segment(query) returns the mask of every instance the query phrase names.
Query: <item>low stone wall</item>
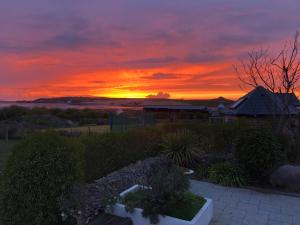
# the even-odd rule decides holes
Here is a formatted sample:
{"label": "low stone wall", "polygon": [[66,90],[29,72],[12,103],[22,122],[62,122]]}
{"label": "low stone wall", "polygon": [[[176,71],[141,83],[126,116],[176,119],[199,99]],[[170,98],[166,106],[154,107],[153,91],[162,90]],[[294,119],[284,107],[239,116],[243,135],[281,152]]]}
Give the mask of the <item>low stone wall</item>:
{"label": "low stone wall", "polygon": [[135,184],[142,184],[148,176],[161,169],[167,166],[169,162],[166,158],[160,157],[151,157],[153,158],[148,158],[142,161],[139,161],[126,167],[119,170],[111,173],[105,177],[101,178],[90,184],[86,186],[86,195],[87,200],[86,209],[84,213],[84,222],[85,220],[87,225],[99,212],[103,211],[103,202],[107,196],[116,196],[123,191]]}

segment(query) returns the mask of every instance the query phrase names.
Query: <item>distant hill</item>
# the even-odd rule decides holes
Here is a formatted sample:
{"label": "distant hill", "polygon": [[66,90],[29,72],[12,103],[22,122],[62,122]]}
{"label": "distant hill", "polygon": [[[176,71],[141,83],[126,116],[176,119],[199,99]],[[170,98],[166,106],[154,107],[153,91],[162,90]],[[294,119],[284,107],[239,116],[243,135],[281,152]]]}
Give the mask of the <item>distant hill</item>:
{"label": "distant hill", "polygon": [[71,103],[76,103],[87,102],[101,100],[109,100],[109,98],[101,97],[54,97],[52,98],[41,98],[31,101],[34,103]]}
{"label": "distant hill", "polygon": [[233,103],[233,101],[222,97],[217,98],[213,99],[201,100],[195,100],[173,99],[160,99],[138,98],[118,98],[96,97],[56,97],[54,98],[42,98],[31,101],[34,103],[53,103],[76,104],[104,104],[113,105],[134,106],[157,105],[198,105],[211,107],[215,107],[221,103],[227,105]]}

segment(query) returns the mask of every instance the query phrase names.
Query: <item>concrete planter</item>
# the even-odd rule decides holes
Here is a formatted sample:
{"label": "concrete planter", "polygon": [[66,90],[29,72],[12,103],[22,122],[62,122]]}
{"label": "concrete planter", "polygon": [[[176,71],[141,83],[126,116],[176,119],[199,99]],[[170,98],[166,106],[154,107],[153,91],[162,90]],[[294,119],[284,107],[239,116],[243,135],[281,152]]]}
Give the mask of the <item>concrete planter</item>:
{"label": "concrete planter", "polygon": [[[161,216],[159,217],[159,221],[158,225],[208,225],[210,222],[212,218],[213,214],[213,204],[211,199],[206,199],[207,201],[200,211],[199,211],[191,221],[187,221],[179,219],[173,217],[165,216],[166,217]],[[133,213],[126,212],[125,207],[125,205],[118,203],[114,206],[113,214],[122,217],[128,217],[132,219],[133,223],[133,225],[151,225],[150,221],[148,218],[144,218],[142,215],[142,209],[136,207]],[[139,185],[135,185],[121,193],[120,196],[123,197],[127,195],[128,193],[136,191],[140,189],[142,187]]]}
{"label": "concrete planter", "polygon": [[183,173],[186,175],[190,175],[194,174],[194,170],[189,169]]}

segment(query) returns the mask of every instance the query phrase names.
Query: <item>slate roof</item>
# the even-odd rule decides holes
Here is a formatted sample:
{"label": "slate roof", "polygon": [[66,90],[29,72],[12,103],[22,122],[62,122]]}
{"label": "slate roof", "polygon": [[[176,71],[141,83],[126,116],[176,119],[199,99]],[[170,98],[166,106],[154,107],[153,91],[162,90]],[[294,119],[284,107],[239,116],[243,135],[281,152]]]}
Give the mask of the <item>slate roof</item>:
{"label": "slate roof", "polygon": [[[299,101],[296,96],[279,94],[275,94],[264,88],[265,87],[258,86],[250,92],[236,101],[230,108],[231,110],[230,114],[238,116],[264,116],[279,115],[286,114],[285,105],[283,99],[287,98],[285,96],[289,96],[293,102],[298,104]],[[299,115],[299,110],[295,107],[298,105],[289,104],[289,113],[292,115]],[[294,96],[296,99],[295,101]]]}
{"label": "slate roof", "polygon": [[298,98],[296,97],[295,93],[276,93],[277,97],[281,99],[282,102],[288,103],[297,107],[299,107],[300,106],[300,102]]}

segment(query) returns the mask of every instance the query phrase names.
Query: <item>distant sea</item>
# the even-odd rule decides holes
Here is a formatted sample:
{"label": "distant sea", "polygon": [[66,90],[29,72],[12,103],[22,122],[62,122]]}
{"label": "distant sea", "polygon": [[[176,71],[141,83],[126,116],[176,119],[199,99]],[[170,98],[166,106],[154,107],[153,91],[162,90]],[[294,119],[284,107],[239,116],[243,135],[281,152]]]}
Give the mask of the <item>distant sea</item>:
{"label": "distant sea", "polygon": [[70,108],[81,109],[88,109],[107,110],[140,110],[143,108],[134,106],[133,107],[129,106],[115,105],[95,104],[87,104],[89,103],[83,104],[76,104],[56,103],[30,103],[10,102],[0,102],[0,108],[3,108],[13,106],[19,106],[29,108],[41,107],[44,108],[53,108],[66,109]]}

